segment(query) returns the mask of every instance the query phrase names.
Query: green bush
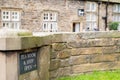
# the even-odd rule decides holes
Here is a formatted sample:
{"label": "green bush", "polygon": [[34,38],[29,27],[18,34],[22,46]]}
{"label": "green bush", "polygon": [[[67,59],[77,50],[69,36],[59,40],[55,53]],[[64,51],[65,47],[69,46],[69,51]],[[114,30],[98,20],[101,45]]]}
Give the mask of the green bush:
{"label": "green bush", "polygon": [[117,22],[110,22],[109,25],[109,29],[112,30],[117,30],[119,25],[119,23]]}

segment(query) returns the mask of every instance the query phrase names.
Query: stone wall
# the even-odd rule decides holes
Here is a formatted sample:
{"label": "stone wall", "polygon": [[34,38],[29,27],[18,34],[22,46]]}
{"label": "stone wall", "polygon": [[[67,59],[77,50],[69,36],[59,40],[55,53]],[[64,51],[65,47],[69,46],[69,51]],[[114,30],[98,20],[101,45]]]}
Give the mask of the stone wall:
{"label": "stone wall", "polygon": [[51,47],[51,53],[50,74],[50,80],[56,80],[56,78],[60,77],[73,75],[92,72],[92,71],[103,70],[109,70],[120,69],[120,44],[119,46],[120,39],[118,35],[115,33],[119,33],[119,32],[101,33],[94,33],[94,32],[92,33],[68,34],[67,35],[63,34],[65,41],[63,39],[63,42],[57,42],[52,44]]}
{"label": "stone wall", "polygon": [[[0,45],[1,43],[0,50],[0,75],[0,80],[55,80],[60,77],[66,76],[77,75],[79,74],[92,72],[98,70],[111,70],[120,69],[120,32],[115,31],[107,32],[96,32],[76,33],[55,33],[50,35],[42,36],[38,36],[32,35],[31,36],[29,32],[26,33],[22,32],[7,31],[2,34],[2,36],[0,33]],[[26,54],[26,52],[31,52],[33,51],[37,51],[37,69],[20,74],[20,69],[21,65],[20,60],[20,54]],[[9,32],[9,34],[6,33]],[[4,36],[7,35],[9,36]]]}

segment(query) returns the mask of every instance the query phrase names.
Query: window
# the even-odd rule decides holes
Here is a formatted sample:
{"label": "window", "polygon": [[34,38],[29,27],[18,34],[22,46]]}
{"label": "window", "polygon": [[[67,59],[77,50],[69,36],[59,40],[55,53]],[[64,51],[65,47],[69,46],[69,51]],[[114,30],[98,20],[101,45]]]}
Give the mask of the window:
{"label": "window", "polygon": [[7,10],[2,10],[2,26],[5,27],[16,29],[19,29],[20,27],[20,12],[18,11],[13,11],[9,10],[11,11]]}
{"label": "window", "polygon": [[113,6],[113,12],[120,13],[120,4],[117,4]]}
{"label": "window", "polygon": [[96,21],[96,15],[94,14],[87,14],[86,17],[86,21]]}
{"label": "window", "polygon": [[113,22],[120,22],[120,4],[116,4],[114,5],[113,6]]}
{"label": "window", "polygon": [[113,21],[118,22],[120,22],[120,15],[117,14],[116,16],[114,13],[113,17]]}
{"label": "window", "polygon": [[57,32],[58,31],[57,20],[57,13],[55,12],[47,12],[43,13],[43,25],[42,23],[43,28],[42,28],[44,32]]}
{"label": "window", "polygon": [[84,16],[84,9],[78,9],[78,16]]}
{"label": "window", "polygon": [[92,13],[91,14],[87,14],[86,17],[86,28],[89,28],[89,30],[94,30],[94,28],[97,28],[96,23],[96,15]]}
{"label": "window", "polygon": [[86,11],[88,11],[95,12],[96,10],[96,5],[97,4],[93,3],[88,2],[86,5]]}

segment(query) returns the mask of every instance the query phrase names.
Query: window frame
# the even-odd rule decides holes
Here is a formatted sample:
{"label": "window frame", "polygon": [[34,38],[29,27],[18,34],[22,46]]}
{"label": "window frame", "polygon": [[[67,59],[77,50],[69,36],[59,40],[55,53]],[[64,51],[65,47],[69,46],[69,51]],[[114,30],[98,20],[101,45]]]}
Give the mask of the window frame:
{"label": "window frame", "polygon": [[84,12],[85,13],[84,9],[78,9],[78,16],[84,16]]}
{"label": "window frame", "polygon": [[113,12],[116,13],[120,13],[120,4],[117,4],[113,5]]}
{"label": "window frame", "polygon": [[96,29],[97,25],[97,15],[94,13],[87,13],[86,16],[86,28],[89,28],[89,30],[94,30],[95,27]]}
{"label": "window frame", "polygon": [[[98,20],[96,18],[98,17],[94,14],[86,14],[86,20],[86,21],[91,22],[89,21],[94,22]],[[88,16],[89,18],[88,20],[87,18]],[[94,20],[93,18],[94,15]]]}
{"label": "window frame", "polygon": [[[42,30],[42,31],[47,32],[57,32],[58,31],[57,20],[57,14],[58,16],[57,12],[44,12],[43,15]],[[48,13],[47,14],[49,15],[47,16],[48,18],[46,21],[45,18],[44,14]],[[46,23],[46,27],[45,29],[45,25]]]}
{"label": "window frame", "polygon": [[[6,27],[14,29],[20,29],[21,23],[21,14],[20,10],[8,9],[3,10],[5,9],[1,10],[1,21],[2,25],[1,23],[2,27]],[[5,17],[8,16],[8,19],[4,18],[5,15]],[[6,15],[7,11],[9,14],[10,15]],[[14,26],[17,25],[16,27]],[[14,16],[13,14],[14,12]],[[4,13],[5,13],[5,14],[4,15]],[[15,18],[17,19],[14,19]]]}
{"label": "window frame", "polygon": [[[87,2],[86,7],[86,11],[89,12],[95,12],[97,7],[96,3],[92,2]],[[94,9],[91,8],[93,7]],[[94,7],[92,6],[94,5]]]}

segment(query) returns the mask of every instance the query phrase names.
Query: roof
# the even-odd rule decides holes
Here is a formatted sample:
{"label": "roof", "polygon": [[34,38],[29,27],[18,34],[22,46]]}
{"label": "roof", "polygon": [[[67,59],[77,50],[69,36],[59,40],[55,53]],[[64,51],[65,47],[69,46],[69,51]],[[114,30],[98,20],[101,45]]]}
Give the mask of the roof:
{"label": "roof", "polygon": [[120,3],[120,0],[100,0],[98,1],[102,1],[109,2],[107,1],[115,3]]}

